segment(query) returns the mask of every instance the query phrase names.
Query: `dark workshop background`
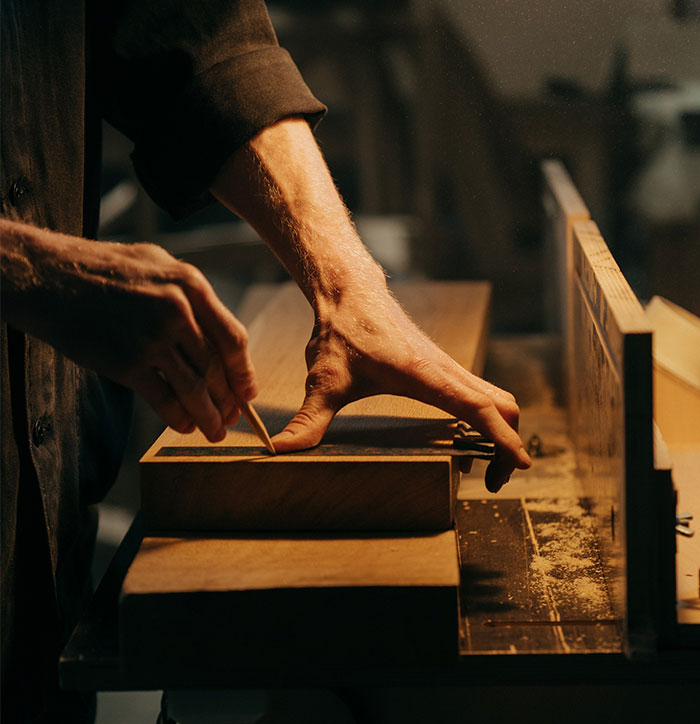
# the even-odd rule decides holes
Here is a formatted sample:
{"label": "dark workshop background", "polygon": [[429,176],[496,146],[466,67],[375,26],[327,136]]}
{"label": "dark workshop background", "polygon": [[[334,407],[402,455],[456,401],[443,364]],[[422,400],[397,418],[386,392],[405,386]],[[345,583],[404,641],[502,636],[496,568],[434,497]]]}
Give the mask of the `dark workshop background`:
{"label": "dark workshop background", "polygon": [[[281,44],[291,52],[312,90],[330,109],[316,136],[365,242],[393,278],[488,279],[494,284],[492,327],[494,334],[544,331],[543,292],[553,273],[542,256],[539,163],[545,157],[562,158],[630,283],[643,301],[657,293],[700,315],[700,0],[405,0],[280,0],[268,4]],[[216,205],[177,225],[153,205],[136,183],[129,162],[130,143],[105,126],[101,238],[127,242],[152,240],[203,269],[227,304],[234,310],[250,283],[285,280],[285,272],[252,230]],[[99,576],[138,505],[136,461],[163,427],[144,405],[138,403],[129,455],[119,480],[103,508],[95,570]],[[156,694],[102,696],[99,723],[155,721]],[[500,721],[494,712],[471,721]],[[575,721],[557,711],[551,721]],[[662,721],[650,712],[636,721]]]}

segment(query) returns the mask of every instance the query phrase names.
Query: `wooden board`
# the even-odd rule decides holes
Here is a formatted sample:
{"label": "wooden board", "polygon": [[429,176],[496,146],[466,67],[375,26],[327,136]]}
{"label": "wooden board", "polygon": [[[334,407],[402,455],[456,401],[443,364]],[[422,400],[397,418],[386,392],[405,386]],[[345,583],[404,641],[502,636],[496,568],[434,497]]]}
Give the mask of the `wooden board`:
{"label": "wooden board", "polygon": [[545,160],[541,165],[543,180],[543,207],[545,216],[544,239],[546,264],[544,269],[545,277],[543,284],[546,324],[548,331],[560,334],[562,338],[562,375],[565,399],[569,413],[572,409],[573,381],[570,374],[574,367],[574,354],[572,334],[573,320],[573,286],[570,281],[574,276],[573,259],[573,223],[591,218],[588,209],[562,163],[557,160]]}
{"label": "wooden board", "polygon": [[659,565],[662,536],[672,531],[672,489],[669,476],[655,476],[653,460],[651,329],[642,309],[593,222],[576,222],[573,227],[573,270],[572,283],[573,394],[571,414],[571,433],[576,450],[580,481],[599,522],[599,536],[611,588],[612,602],[618,616],[624,616],[629,652],[635,654],[645,654],[655,650],[662,612],[661,570]]}
{"label": "wooden board", "polygon": [[[213,446],[198,432],[183,436],[168,428],[141,459],[141,488],[144,523],[148,531],[287,530],[444,530],[452,525],[455,494],[460,475],[452,444],[454,419],[433,407],[407,399],[383,395],[352,403],[338,414],[320,447],[306,452],[271,457],[261,449],[260,443],[244,421],[229,431],[225,440]],[[249,329],[251,352],[262,390],[254,404],[272,434],[279,432],[298,409],[303,399],[305,373],[304,350],[313,322],[311,310],[294,285],[285,285],[264,307]],[[479,371],[483,363],[491,286],[480,282],[426,282],[397,285],[394,290],[402,304],[429,336],[466,368]]]}
{"label": "wooden board", "polygon": [[700,319],[686,310],[658,296],[653,298],[646,307],[646,314],[654,330],[653,354],[654,364],[654,418],[665,440],[670,447],[682,445],[700,447]]}
{"label": "wooden board", "polygon": [[121,653],[124,668],[133,678],[146,677],[154,670],[171,686],[207,686],[212,676],[220,680],[223,672],[248,671],[292,671],[299,667],[372,667],[390,665],[406,667],[456,660],[458,652],[458,618],[457,593],[459,578],[455,532],[448,531],[414,537],[406,535],[280,536],[232,536],[216,538],[172,537],[145,538],[123,582],[120,604]]}

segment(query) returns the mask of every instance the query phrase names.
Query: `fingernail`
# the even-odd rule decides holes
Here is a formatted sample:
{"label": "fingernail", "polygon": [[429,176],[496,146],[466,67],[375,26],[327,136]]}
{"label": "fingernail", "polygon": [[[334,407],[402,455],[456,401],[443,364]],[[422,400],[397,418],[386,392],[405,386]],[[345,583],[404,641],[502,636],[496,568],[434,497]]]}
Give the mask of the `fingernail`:
{"label": "fingernail", "polygon": [[528,467],[532,465],[532,461],[530,457],[525,448],[521,446],[519,450],[519,455],[520,459],[524,464],[528,466]]}

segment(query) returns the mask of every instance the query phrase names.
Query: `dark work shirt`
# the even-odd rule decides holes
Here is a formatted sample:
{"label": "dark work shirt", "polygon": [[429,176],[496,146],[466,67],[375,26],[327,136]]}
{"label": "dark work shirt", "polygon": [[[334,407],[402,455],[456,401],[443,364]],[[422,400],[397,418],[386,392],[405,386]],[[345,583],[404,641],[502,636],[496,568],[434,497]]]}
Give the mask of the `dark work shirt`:
{"label": "dark work shirt", "polygon": [[[94,0],[2,0],[0,146],[0,192],[3,216],[66,233],[94,237],[98,215],[100,124],[103,116],[134,141],[133,166],[152,199],[178,218],[212,201],[207,188],[230,154],[263,128],[287,116],[304,115],[314,124],[325,110],[307,88],[288,54],[278,45],[262,0]],[[1,514],[3,721],[32,721],[51,701],[55,711],[71,705],[56,695],[56,659],[89,593],[88,575],[95,520],[89,505],[100,499],[116,475],[125,442],[131,400],[127,391],[72,363],[46,344],[2,323],[0,342],[2,450]],[[76,710],[64,720],[80,721]]]}

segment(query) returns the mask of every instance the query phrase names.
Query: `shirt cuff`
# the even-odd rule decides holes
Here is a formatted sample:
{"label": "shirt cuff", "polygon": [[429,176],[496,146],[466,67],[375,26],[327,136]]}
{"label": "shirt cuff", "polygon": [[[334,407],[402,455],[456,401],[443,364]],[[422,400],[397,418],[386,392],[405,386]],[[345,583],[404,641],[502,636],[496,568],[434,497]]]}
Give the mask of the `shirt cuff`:
{"label": "shirt cuff", "polygon": [[279,46],[252,51],[217,64],[195,77],[162,120],[162,125],[141,136],[136,143],[132,157],[137,175],[146,190],[155,202],[176,218],[182,218],[205,206],[213,200],[208,190],[221,167],[234,152],[263,129],[286,117],[303,115],[314,129],[326,111],[326,107],[312,95],[287,51]]}

